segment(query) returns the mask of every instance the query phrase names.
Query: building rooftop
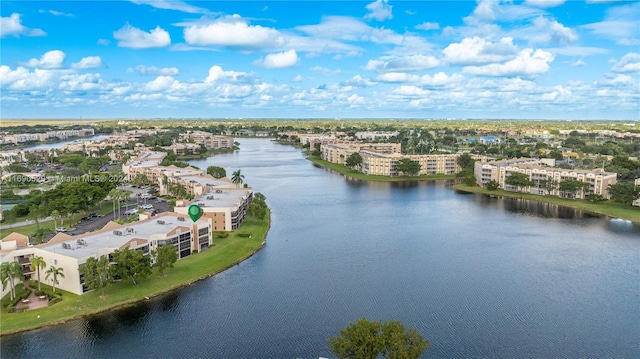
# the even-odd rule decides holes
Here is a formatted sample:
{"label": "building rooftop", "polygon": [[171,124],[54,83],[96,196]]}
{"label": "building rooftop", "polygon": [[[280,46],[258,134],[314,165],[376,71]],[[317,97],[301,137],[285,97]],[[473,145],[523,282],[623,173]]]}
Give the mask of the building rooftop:
{"label": "building rooftop", "polygon": [[[79,259],[97,255],[101,249],[110,248],[118,248],[133,239],[148,239],[153,235],[161,234],[165,235],[180,226],[185,226],[190,227],[193,221],[187,216],[169,212],[165,212],[146,220],[123,225],[116,229],[111,226],[107,229],[96,232],[91,232],[76,236],[71,237],[67,240],[58,241],[38,246],[39,249],[50,251]],[[207,221],[203,219],[199,219],[196,223],[199,225],[208,225]],[[115,234],[114,231],[120,231],[122,235]],[[185,217],[184,221],[177,220]]]}
{"label": "building rooftop", "polygon": [[229,188],[225,189],[215,189],[196,198],[190,204],[197,204],[201,207],[220,208],[226,208],[239,206],[243,201],[243,199],[251,193],[251,189],[245,188],[232,189]]}

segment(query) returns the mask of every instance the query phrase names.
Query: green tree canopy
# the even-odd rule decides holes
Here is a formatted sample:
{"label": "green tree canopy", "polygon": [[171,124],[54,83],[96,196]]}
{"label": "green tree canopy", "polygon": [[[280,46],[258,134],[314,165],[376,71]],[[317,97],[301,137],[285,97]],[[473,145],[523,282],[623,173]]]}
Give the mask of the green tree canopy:
{"label": "green tree canopy", "polygon": [[506,184],[518,187],[518,188],[523,187],[532,186],[533,182],[529,180],[529,176],[526,174],[518,172],[511,172],[509,176],[504,180]]}
{"label": "green tree canopy", "polygon": [[421,166],[419,162],[418,161],[414,161],[408,158],[402,158],[396,162],[396,169],[403,174],[412,176],[416,175],[420,172]]}
{"label": "green tree canopy", "polygon": [[99,256],[101,257],[97,260],[93,257],[88,258],[85,264],[80,267],[80,272],[84,277],[84,284],[90,289],[92,290],[101,289],[101,297],[104,297],[104,288],[109,284],[113,282],[113,271],[111,267],[107,256]]}
{"label": "green tree canopy", "polygon": [[340,336],[329,338],[328,342],[331,348],[331,352],[341,359],[361,359],[394,358],[415,359],[420,357],[429,347],[429,343],[413,328],[406,330],[403,324],[397,321],[382,322],[376,321],[370,321],[364,318],[352,323],[346,328],[340,331]]}
{"label": "green tree canopy", "polygon": [[158,248],[157,251],[152,251],[151,255],[155,257],[155,267],[158,268],[158,271],[161,277],[164,277],[164,271],[168,268],[172,268],[174,264],[178,259],[178,255],[173,245],[167,244],[168,245],[163,245]]}
{"label": "green tree canopy", "polygon": [[578,191],[580,190],[584,190],[589,187],[588,183],[577,180],[569,179],[570,180],[565,180],[560,182],[558,188],[560,191],[566,193],[571,194],[571,196],[575,196]]}
{"label": "green tree canopy", "polygon": [[122,278],[130,278],[135,286],[137,283],[137,279],[141,279],[146,277],[151,274],[151,264],[149,256],[144,256],[142,252],[138,250],[132,250],[126,247],[123,251],[117,250],[113,252],[113,260],[115,263],[115,272]]}
{"label": "green tree canopy", "polygon": [[207,169],[207,173],[215,178],[223,178],[227,176],[226,171],[223,167],[215,166],[209,166]]}
{"label": "green tree canopy", "polygon": [[633,201],[640,198],[640,187],[636,187],[633,183],[624,183],[622,182],[610,185],[609,185],[608,189],[610,196],[614,201],[628,205],[632,205]]}
{"label": "green tree canopy", "polygon": [[458,156],[457,161],[458,165],[464,170],[471,170],[473,173],[474,167],[474,165],[476,161],[467,153],[461,154],[463,155]]}
{"label": "green tree canopy", "polygon": [[350,168],[354,168],[360,165],[363,161],[362,157],[359,153],[355,152],[348,156],[346,160],[345,165]]}

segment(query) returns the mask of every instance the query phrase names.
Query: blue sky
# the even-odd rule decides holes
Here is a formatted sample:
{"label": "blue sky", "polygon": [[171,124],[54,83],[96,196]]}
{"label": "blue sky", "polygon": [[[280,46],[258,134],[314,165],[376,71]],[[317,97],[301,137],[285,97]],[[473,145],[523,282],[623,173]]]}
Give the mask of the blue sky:
{"label": "blue sky", "polygon": [[0,109],[2,118],[157,118],[180,117],[221,118],[461,118],[516,119],[640,119],[640,2],[595,0],[457,1],[181,1],[164,0],[98,1],[1,1]]}

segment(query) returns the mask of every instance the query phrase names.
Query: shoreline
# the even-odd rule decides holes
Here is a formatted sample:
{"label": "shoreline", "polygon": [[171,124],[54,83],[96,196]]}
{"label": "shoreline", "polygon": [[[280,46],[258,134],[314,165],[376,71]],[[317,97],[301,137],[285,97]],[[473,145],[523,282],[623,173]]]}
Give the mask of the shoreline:
{"label": "shoreline", "polygon": [[[185,287],[214,276],[242,263],[264,248],[271,225],[271,211],[268,209],[263,232],[256,234],[255,239],[247,249],[237,256],[232,257],[229,261],[224,261],[218,269],[214,267],[213,271],[206,273],[199,273],[185,281],[165,287],[136,298],[119,301],[96,308],[87,312],[73,315],[41,323],[33,324],[29,323],[22,327],[6,330],[0,330],[0,336],[10,335],[57,325],[70,321],[89,317],[110,311],[129,307],[162,295]],[[22,319],[33,319],[34,315],[44,314],[46,309],[65,309],[57,305],[64,304],[64,299],[61,303],[57,303],[52,306],[14,314],[2,312],[2,322],[6,323],[8,317],[10,321],[24,322]],[[73,298],[68,297],[83,298],[88,301],[94,297],[99,298],[99,292],[94,291],[78,296],[69,293],[66,297],[68,307]],[[192,258],[187,258],[182,260],[184,264],[180,267],[188,267],[189,259],[195,258],[200,259],[214,257],[215,253],[205,257],[197,256],[207,251],[195,254]],[[115,288],[124,293],[129,287],[133,292],[137,287],[125,282],[126,288]],[[229,242],[221,249],[245,249],[243,248],[234,248],[232,244],[239,244]],[[226,239],[226,241],[233,239],[240,241],[247,239],[234,236]],[[173,268],[166,271],[164,279],[172,273]],[[160,278],[154,270],[151,276],[156,276]],[[104,290],[113,289],[114,284]],[[215,250],[215,238],[214,246],[208,250]],[[105,293],[108,295],[114,295],[114,293]],[[257,229],[261,229],[262,225],[259,225]],[[141,281],[140,285],[145,284]],[[253,227],[257,225],[252,223]]]}
{"label": "shoreline", "polygon": [[[602,209],[603,208],[597,208],[598,204],[594,204],[586,202],[566,199],[553,196],[543,196],[526,193],[512,192],[501,190],[490,191],[482,187],[472,187],[461,184],[457,184],[453,186],[454,190],[467,193],[476,193],[491,196],[498,196],[518,199],[522,199],[561,206],[592,213],[606,216],[612,218],[617,218],[627,220],[636,223],[640,223],[640,209],[635,216],[629,216],[612,213]],[[632,207],[624,208],[621,204],[614,209],[620,210],[635,209]]]}
{"label": "shoreline", "polygon": [[[567,207],[605,216],[624,219],[636,223],[640,223],[640,210],[635,213],[626,214],[629,209],[634,210],[634,207],[625,207],[609,200],[608,207],[603,207],[602,204],[594,204],[581,201],[572,200],[551,196],[542,196],[526,193],[512,192],[501,190],[489,191],[485,188],[481,187],[472,187],[459,183],[453,186],[453,190],[469,193],[475,193],[524,199]],[[455,175],[442,175],[443,177],[426,176],[416,177],[399,177],[371,176],[352,170],[345,171],[344,166],[328,162],[317,158],[307,157],[306,159],[318,166],[338,172],[344,175],[353,177],[361,180],[374,181],[398,182],[415,180],[421,181],[455,179]],[[353,176],[351,172],[361,175],[357,177]],[[605,209],[610,207],[610,212]],[[382,179],[374,178],[376,177],[383,177]],[[333,165],[328,167],[327,163]],[[620,211],[626,213],[618,213]]]}

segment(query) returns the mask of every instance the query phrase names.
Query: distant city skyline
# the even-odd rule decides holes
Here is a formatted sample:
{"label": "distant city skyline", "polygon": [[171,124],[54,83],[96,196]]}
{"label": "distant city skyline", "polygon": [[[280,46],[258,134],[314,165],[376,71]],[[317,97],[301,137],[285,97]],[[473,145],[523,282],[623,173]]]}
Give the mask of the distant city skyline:
{"label": "distant city skyline", "polygon": [[340,118],[427,118],[605,120],[640,120],[640,2],[603,0],[447,1],[211,1],[133,0],[121,1],[3,2],[1,9],[0,109],[2,118]]}

